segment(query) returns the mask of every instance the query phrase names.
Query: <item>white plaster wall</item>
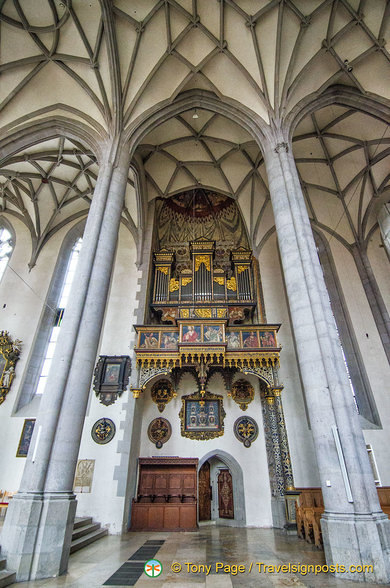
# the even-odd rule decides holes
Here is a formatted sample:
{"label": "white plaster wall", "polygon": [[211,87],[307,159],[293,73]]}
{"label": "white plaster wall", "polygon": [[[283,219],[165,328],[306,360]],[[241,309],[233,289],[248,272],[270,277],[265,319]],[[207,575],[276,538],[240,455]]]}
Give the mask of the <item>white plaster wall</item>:
{"label": "white plaster wall", "polygon": [[[214,375],[207,388],[210,392],[223,395],[223,403],[226,414],[224,425],[224,435],[218,438],[202,441],[192,440],[181,436],[179,413],[182,406],[182,396],[195,392],[197,387],[193,378],[190,374],[185,374],[180,384],[177,397],[172,399],[161,415],[156,404],[152,401],[150,393],[150,385],[145,392],[142,426],[143,432],[140,449],[140,457],[169,456],[191,457],[200,459],[205,455],[212,451],[216,453],[221,450],[231,455],[241,466],[243,473],[246,513],[246,522],[247,526],[266,527],[272,527],[271,496],[263,427],[259,385],[258,381],[255,377],[244,376],[250,380],[256,391],[254,400],[244,413],[232,399],[228,397],[220,375]],[[245,414],[255,419],[259,427],[259,436],[250,448],[245,448],[236,438],[233,431],[233,426],[236,419]],[[160,450],[148,439],[147,430],[151,421],[160,416],[168,420],[172,427],[172,434],[170,439]]]}
{"label": "white plaster wall", "polygon": [[[330,244],[335,264],[361,354],[362,355],[376,405],[380,417],[382,428],[377,430],[371,429],[364,431],[366,442],[372,444],[380,475],[383,486],[390,486],[390,471],[388,455],[388,448],[390,444],[390,367],[385,354],[370,307],[355,264],[351,255],[336,239],[331,239]],[[370,249],[370,261],[384,298],[389,297],[389,270],[385,276],[385,270],[382,250],[372,245]]]}
{"label": "white plaster wall", "polygon": [[260,252],[259,261],[267,323],[281,323],[278,339],[281,346],[279,378],[283,386],[282,399],[288,436],[295,487],[315,487],[320,485],[317,465],[311,431],[309,429],[293,340],[292,332],[278,251],[276,234],[274,232],[267,241]]}
{"label": "white plaster wall", "polygon": [[38,325],[43,306],[61,245],[65,236],[72,226],[68,225],[53,236],[48,245],[44,247],[39,256],[36,265],[29,271],[28,264],[31,254],[31,236],[25,225],[12,217],[7,216],[7,220],[13,225],[16,234],[15,247],[10,260],[0,284],[0,330],[7,330],[13,339],[17,338],[23,341],[21,356],[16,366],[15,375],[11,389],[4,403],[0,406],[1,432],[2,438],[6,441],[0,453],[0,488],[10,491],[18,491],[25,463],[25,458],[15,458],[25,418],[35,418],[39,405],[39,398],[16,413],[16,402],[20,392],[19,388],[28,360],[32,344]]}
{"label": "white plaster wall", "polygon": [[[124,496],[118,496],[118,483],[115,477],[115,470],[120,464],[121,455],[117,449],[123,439],[124,431],[120,426],[125,417],[123,405],[127,403],[130,393],[127,389],[114,404],[107,407],[100,403],[92,389],[79,452],[79,459],[95,459],[95,467],[91,493],[85,494],[77,493],[78,504],[76,516],[91,516],[109,529],[110,534],[117,534],[121,532],[124,507]],[[135,264],[136,252],[134,241],[128,230],[121,226],[115,264],[99,350],[99,355],[130,355],[134,344],[134,313],[138,305],[136,297],[137,289],[138,272]],[[96,444],[91,437],[91,430],[95,422],[102,417],[110,418],[116,425],[116,434],[112,441],[105,445]]]}

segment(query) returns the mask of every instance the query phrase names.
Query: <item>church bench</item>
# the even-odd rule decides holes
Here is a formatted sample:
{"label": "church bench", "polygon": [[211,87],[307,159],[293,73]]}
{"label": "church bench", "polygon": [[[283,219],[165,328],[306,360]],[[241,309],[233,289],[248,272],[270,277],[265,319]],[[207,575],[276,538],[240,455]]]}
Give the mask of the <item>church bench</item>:
{"label": "church bench", "polygon": [[[296,515],[297,531],[298,537],[304,539],[309,543],[314,543],[318,548],[322,548],[321,517],[324,511],[324,506],[321,488],[298,488],[300,495],[296,504]],[[377,487],[378,496],[381,508],[386,515],[390,518],[390,487]]]}
{"label": "church bench", "polygon": [[15,493],[16,492],[1,491],[0,489],[0,514],[3,518],[4,517],[8,507],[10,501]]}

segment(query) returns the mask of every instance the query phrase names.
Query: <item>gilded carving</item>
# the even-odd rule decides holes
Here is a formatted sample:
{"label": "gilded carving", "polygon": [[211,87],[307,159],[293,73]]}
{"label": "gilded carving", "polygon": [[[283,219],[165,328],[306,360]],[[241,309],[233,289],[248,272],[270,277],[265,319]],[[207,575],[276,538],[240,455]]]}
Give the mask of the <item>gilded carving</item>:
{"label": "gilded carving", "polygon": [[204,264],[207,270],[207,271],[211,271],[211,264],[210,266],[211,256],[209,255],[195,255],[195,271],[196,273],[199,269],[201,264]]}
{"label": "gilded carving", "polygon": [[200,318],[206,318],[204,319],[212,318],[212,312],[211,308],[199,308],[195,309],[195,315],[199,317]]}
{"label": "gilded carving", "polygon": [[172,385],[170,381],[165,379],[161,379],[156,382],[152,387],[151,392],[152,399],[157,405],[160,412],[164,412],[163,411],[165,407],[175,395]]}
{"label": "gilded carving", "polygon": [[192,281],[192,277],[185,277],[181,279],[182,286],[184,287],[191,283]]}
{"label": "gilded carving", "polygon": [[244,416],[237,419],[234,424],[234,432],[237,439],[242,442],[245,447],[248,448],[250,447],[252,442],[256,440],[259,431],[257,423],[252,417]]}
{"label": "gilded carving", "polygon": [[172,429],[169,421],[161,417],[159,417],[150,422],[148,429],[148,436],[150,441],[155,444],[156,448],[160,449],[164,443],[168,441],[171,436]]}
{"label": "gilded carving", "polygon": [[175,279],[176,278],[171,278],[169,284],[169,292],[173,292],[179,290],[179,280]]}
{"label": "gilded carving", "polygon": [[213,280],[217,283],[222,286],[224,285],[224,277],[220,277],[214,276]]}
{"label": "gilded carving", "polygon": [[227,287],[228,290],[235,291],[237,290],[237,286],[236,279],[234,276],[232,278],[228,279],[226,283]]}
{"label": "gilded carving", "polygon": [[254,397],[254,389],[252,385],[248,381],[244,379],[240,379],[233,384],[231,392],[231,395],[234,401],[240,406],[241,410],[246,410],[249,404],[253,401]]}
{"label": "gilded carving", "polygon": [[168,268],[169,270],[168,266],[157,266],[157,268],[156,269],[162,273],[166,275],[168,275]]}
{"label": "gilded carving", "polygon": [[249,266],[247,265],[238,265],[237,268],[238,275],[239,274],[243,272],[249,268]]}

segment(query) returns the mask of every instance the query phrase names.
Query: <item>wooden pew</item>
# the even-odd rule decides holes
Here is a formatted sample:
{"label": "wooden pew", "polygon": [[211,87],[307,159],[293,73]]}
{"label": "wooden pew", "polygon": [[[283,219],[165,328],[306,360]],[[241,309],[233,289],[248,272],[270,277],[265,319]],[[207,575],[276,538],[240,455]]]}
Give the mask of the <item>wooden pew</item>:
{"label": "wooden pew", "polygon": [[[319,548],[322,548],[321,517],[324,511],[324,506],[321,488],[296,488],[300,493],[296,506],[297,533],[299,537],[314,545]],[[380,505],[384,513],[390,518],[390,487],[378,487],[377,489]]]}

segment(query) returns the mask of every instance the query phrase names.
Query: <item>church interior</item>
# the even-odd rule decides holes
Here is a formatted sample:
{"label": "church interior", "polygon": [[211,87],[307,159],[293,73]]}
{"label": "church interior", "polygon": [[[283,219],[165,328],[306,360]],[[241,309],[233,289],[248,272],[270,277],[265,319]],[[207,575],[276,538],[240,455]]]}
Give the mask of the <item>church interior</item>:
{"label": "church interior", "polygon": [[[390,2],[386,0],[0,0],[0,406],[2,445],[0,453],[0,587],[25,581],[27,586],[144,585],[147,558],[164,561],[159,586],[198,584],[215,586],[206,576],[170,572],[172,561],[208,564],[256,561],[268,544],[270,560],[319,562],[330,569],[326,580],[289,573],[289,582],[304,586],[348,586],[357,581],[373,585],[390,585],[390,313],[390,52]],[[99,560],[113,551],[113,563],[93,579],[75,579],[82,549]],[[224,573],[225,586],[269,586],[270,578],[252,578]]]}

